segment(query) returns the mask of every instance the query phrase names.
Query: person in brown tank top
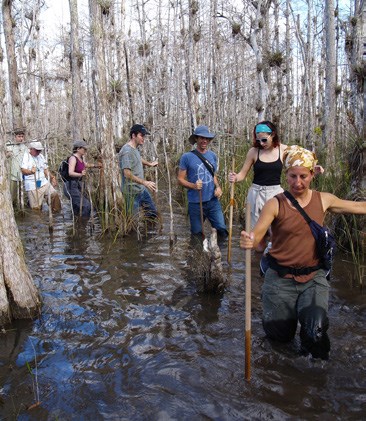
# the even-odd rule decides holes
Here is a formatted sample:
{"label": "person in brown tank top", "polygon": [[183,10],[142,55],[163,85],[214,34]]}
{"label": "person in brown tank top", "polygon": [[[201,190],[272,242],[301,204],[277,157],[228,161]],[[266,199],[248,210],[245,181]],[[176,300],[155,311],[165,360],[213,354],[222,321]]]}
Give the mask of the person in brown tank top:
{"label": "person in brown tank top", "polygon": [[[241,231],[240,246],[246,250],[257,246],[272,224],[273,244],[270,254],[281,266],[289,268],[289,273],[282,278],[271,266],[266,272],[262,292],[263,316],[263,327],[267,336],[271,339],[283,342],[290,342],[295,337],[298,321],[300,325],[301,352],[305,355],[311,354],[313,358],[329,359],[330,343],[327,333],[329,323],[328,318],[329,284],[326,278],[327,271],[320,267],[320,262],[317,256],[315,241],[308,224],[299,212],[284,195],[280,194],[267,202],[263,208],[257,223],[251,232]],[[352,214],[366,214],[366,202],[343,200],[330,193],[314,191],[310,188],[316,162],[315,154],[299,146],[291,146],[284,152],[283,163],[287,182],[290,192],[312,219],[322,225],[326,212]]]}

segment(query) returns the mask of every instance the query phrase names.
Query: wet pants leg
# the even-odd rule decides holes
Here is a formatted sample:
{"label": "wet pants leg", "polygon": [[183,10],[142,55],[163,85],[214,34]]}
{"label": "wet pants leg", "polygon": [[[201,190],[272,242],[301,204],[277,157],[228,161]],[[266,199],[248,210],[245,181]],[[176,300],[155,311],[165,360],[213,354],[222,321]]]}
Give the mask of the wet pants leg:
{"label": "wet pants leg", "polygon": [[274,270],[268,268],[266,272],[262,290],[263,315],[262,322],[265,333],[271,339],[283,342],[290,342],[294,337],[296,332],[298,320],[296,310],[296,306],[298,295],[292,279],[288,279],[280,278]]}
{"label": "wet pants leg", "polygon": [[210,222],[211,226],[217,230],[218,237],[222,238],[222,239],[227,237],[228,233],[225,222],[220,202],[217,197],[213,197],[210,201],[204,203],[203,208],[204,218],[207,218]]}
{"label": "wet pants leg", "polygon": [[51,208],[53,213],[57,213],[61,211],[61,203],[60,198],[57,192],[56,192],[52,194],[51,195]]}
{"label": "wet pants leg", "polygon": [[[215,197],[209,201],[203,202],[202,206],[203,212],[203,219],[205,222],[206,218],[210,221],[211,226],[216,229],[219,237],[224,238],[228,237],[228,233],[222,211],[221,205],[218,199]],[[201,217],[200,203],[196,203],[188,202],[188,211],[190,220],[191,230],[192,235],[202,234]]]}
{"label": "wet pants leg", "polygon": [[84,194],[82,200],[82,204],[81,201],[82,194],[81,191],[81,183],[77,180],[72,180],[64,183],[64,193],[67,198],[71,200],[73,211],[75,216],[79,216],[80,212],[81,204],[82,206],[82,217],[89,217],[91,213],[91,204],[88,198]]}
{"label": "wet pants leg", "polygon": [[201,225],[200,205],[199,203],[195,203],[189,202],[188,205],[188,212],[190,220],[191,232],[192,235],[202,235],[202,232],[203,228]]}
{"label": "wet pants leg", "polygon": [[146,217],[149,218],[156,218],[158,215],[156,207],[152,198],[150,194],[146,188],[144,188],[144,190],[140,193],[135,196],[134,203],[134,209],[138,212],[138,208],[142,208],[144,211]]}
{"label": "wet pants leg", "polygon": [[298,306],[298,316],[301,327],[300,332],[301,345],[303,353],[310,353],[315,358],[328,359],[330,348],[330,341],[327,332],[329,325],[329,320],[327,315],[329,294],[329,285],[325,276],[325,271],[321,270],[322,275],[318,273],[312,281],[312,285],[299,297]]}
{"label": "wet pants leg", "polygon": [[[58,193],[52,185],[48,183],[46,188],[45,197],[48,205],[51,206],[52,213],[57,213],[61,211],[61,203],[60,198]],[[49,194],[51,199],[49,203],[49,201]]]}
{"label": "wet pants leg", "polygon": [[310,352],[314,358],[320,358],[327,359],[329,354],[330,346],[329,338],[327,334],[329,323],[327,315],[329,292],[329,285],[325,277],[325,271],[319,270],[316,274],[313,279],[305,283],[299,283],[292,279],[280,278],[276,272],[271,269],[267,269],[262,291],[263,313],[263,327],[267,336],[272,339],[283,342],[287,342],[293,339],[296,333],[297,324],[299,320],[301,326],[300,335],[302,350],[306,352]]}

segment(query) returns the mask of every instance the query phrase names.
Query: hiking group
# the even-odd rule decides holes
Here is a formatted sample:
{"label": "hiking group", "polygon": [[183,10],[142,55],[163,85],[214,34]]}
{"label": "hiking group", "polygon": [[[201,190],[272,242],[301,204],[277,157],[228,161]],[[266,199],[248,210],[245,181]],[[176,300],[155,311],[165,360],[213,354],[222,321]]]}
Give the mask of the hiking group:
{"label": "hiking group", "polygon": [[[310,354],[315,358],[328,359],[330,348],[328,331],[329,272],[311,229],[310,220],[322,226],[326,213],[366,214],[366,202],[343,200],[330,193],[318,192],[310,187],[314,176],[325,171],[318,164],[314,153],[297,145],[289,146],[281,144],[276,126],[271,121],[261,121],[253,128],[253,142],[239,173],[230,172],[228,176],[229,184],[244,181],[252,167],[254,175],[252,184],[248,191],[247,200],[251,210],[251,232],[241,231],[239,247],[264,252],[269,266],[265,270],[262,290],[263,328],[268,338],[282,342],[292,341],[300,324],[301,354]],[[207,219],[223,240],[228,234],[220,201],[222,191],[217,174],[217,156],[209,147],[215,136],[206,126],[200,125],[195,128],[189,140],[192,150],[183,154],[180,159],[177,180],[180,185],[187,189],[189,221],[192,236],[203,236],[203,223]],[[20,184],[23,180],[30,207],[40,208],[44,199],[49,200],[53,211],[60,210],[60,202],[55,188],[55,177],[49,174],[47,163],[42,154],[43,146],[39,141],[30,142],[28,149],[24,144],[24,130],[14,130],[15,142],[7,145],[7,156],[10,160],[10,178],[13,203],[22,199]],[[151,194],[157,191],[155,182],[145,179],[143,166],[157,167],[158,161],[147,161],[141,157],[139,149],[145,142],[145,136],[150,134],[142,124],[135,124],[130,128],[129,140],[121,149],[118,156],[121,175],[121,186],[128,212],[135,213],[141,208],[147,218],[156,218],[158,213]],[[65,196],[70,199],[74,214],[89,217],[92,210],[91,202],[83,187],[83,180],[88,168],[100,168],[101,164],[87,164],[85,157],[88,147],[85,141],[76,141],[73,145],[72,155],[61,165]],[[284,170],[288,191],[282,190],[281,175]]]}

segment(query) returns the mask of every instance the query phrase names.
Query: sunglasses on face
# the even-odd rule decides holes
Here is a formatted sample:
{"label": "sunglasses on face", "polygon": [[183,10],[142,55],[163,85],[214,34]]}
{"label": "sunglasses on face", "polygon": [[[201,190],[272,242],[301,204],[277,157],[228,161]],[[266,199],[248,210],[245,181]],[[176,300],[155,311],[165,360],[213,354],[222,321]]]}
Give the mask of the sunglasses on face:
{"label": "sunglasses on face", "polygon": [[259,138],[255,140],[257,141],[255,142],[260,143],[266,143],[268,140],[268,138]]}

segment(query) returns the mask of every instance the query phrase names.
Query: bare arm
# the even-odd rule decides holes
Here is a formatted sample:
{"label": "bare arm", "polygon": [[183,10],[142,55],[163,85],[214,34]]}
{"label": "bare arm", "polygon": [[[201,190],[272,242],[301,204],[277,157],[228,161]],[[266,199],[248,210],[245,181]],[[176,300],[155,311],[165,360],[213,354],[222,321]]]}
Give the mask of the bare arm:
{"label": "bare arm", "polygon": [[251,233],[247,233],[246,231],[241,231],[240,242],[240,247],[246,249],[250,249],[256,247],[260,242],[265,235],[271,224],[278,214],[279,207],[277,198],[272,198],[265,204],[261,212],[258,220]]}
{"label": "bare arm", "polygon": [[348,214],[366,214],[366,201],[356,201],[344,200],[339,198],[331,193],[321,192],[321,198],[323,206],[324,211],[328,210],[329,212],[339,214],[343,213]]}
{"label": "bare arm", "polygon": [[156,160],[152,162],[147,161],[143,159],[141,159],[143,165],[145,166],[154,167],[158,165],[158,161]]}
{"label": "bare arm", "polygon": [[36,173],[36,166],[33,166],[31,170],[25,168],[21,168],[21,171],[23,175],[31,175]]}
{"label": "bare arm", "polygon": [[214,196],[220,198],[222,195],[222,190],[219,183],[218,179],[216,175],[214,175],[214,186],[215,184]]}
{"label": "bare arm", "polygon": [[101,169],[102,167],[102,163],[100,162],[95,163],[97,164],[92,164],[86,163],[86,167],[89,168],[96,168]]}
{"label": "bare arm", "polygon": [[197,180],[197,182],[196,183],[192,183],[188,181],[187,181],[186,177],[187,175],[187,171],[185,170],[179,169],[177,179],[179,184],[186,188],[196,190],[201,190],[202,188],[202,180]]}
{"label": "bare arm", "polygon": [[76,158],[75,156],[71,156],[68,161],[69,167],[69,168],[68,172],[70,177],[76,178],[80,178],[87,173],[85,169],[82,171],[82,173],[75,172],[76,162]]}
{"label": "bare arm", "polygon": [[229,182],[239,182],[245,179],[250,169],[254,163],[256,158],[256,154],[258,153],[258,149],[253,147],[249,150],[242,168],[239,173],[230,172],[229,177]]}
{"label": "bare arm", "polygon": [[138,177],[133,174],[130,169],[124,167],[123,172],[124,177],[125,177],[138,184],[140,184],[144,186],[150,190],[151,191],[156,191],[156,186],[154,182],[153,181],[149,181]]}
{"label": "bare arm", "polygon": [[55,186],[57,185],[57,181],[55,176],[49,172],[51,171],[47,170],[49,169],[47,168],[44,169],[44,174],[47,180],[49,179],[52,185]]}

